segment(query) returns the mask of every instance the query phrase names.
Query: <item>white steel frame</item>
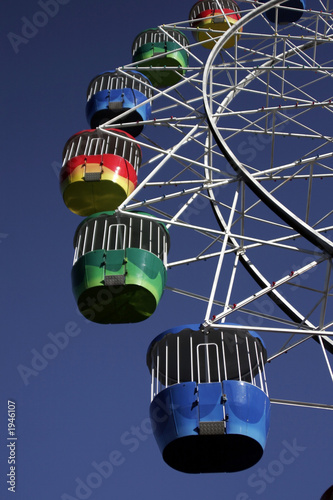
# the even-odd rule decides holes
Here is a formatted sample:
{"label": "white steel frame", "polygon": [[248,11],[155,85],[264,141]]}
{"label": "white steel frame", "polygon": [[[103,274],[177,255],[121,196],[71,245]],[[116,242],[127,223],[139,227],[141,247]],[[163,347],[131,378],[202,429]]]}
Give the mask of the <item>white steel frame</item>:
{"label": "white steel frame", "polygon": [[[241,19],[219,38],[214,48],[209,51],[196,42],[185,48],[190,55],[189,67],[178,83],[166,89],[155,89],[150,101],[153,108],[153,118],[145,123],[144,133],[135,139],[142,149],[143,161],[137,188],[119,208],[120,213],[130,210],[152,210],[157,218],[167,226],[170,232],[172,250],[167,267],[176,269],[169,281],[168,290],[195,300],[204,306],[200,313],[203,326],[226,327],[238,313],[249,318],[260,318],[262,325],[256,328],[245,320],[242,327],[280,337],[288,337],[276,352],[269,352],[270,362],[314,338],[323,352],[323,359],[333,380],[330,356],[333,352],[333,324],[331,260],[333,256],[333,206],[318,211],[333,184],[333,139],[330,127],[322,128],[326,118],[332,118],[333,94],[329,92],[333,74],[333,58],[327,55],[333,41],[333,21],[328,0],[313,0],[312,12],[305,12],[299,21],[288,27],[273,25],[265,18],[265,11],[279,6],[282,0],[271,0],[263,5],[260,1],[241,1]],[[207,260],[209,292],[193,287],[192,279],[184,285],[176,282],[177,267],[193,267],[191,279],[202,262]],[[257,136],[261,138],[255,164],[248,157],[242,159],[236,145],[251,144]],[[193,30],[188,19],[159,27],[164,33],[169,28],[179,28],[189,39]],[[274,403],[333,409],[331,404],[272,399]],[[274,315],[256,310],[255,305],[263,296],[274,303]],[[118,127],[129,111],[100,127]],[[271,255],[279,257],[274,262],[275,277],[265,264]],[[285,198],[290,180],[297,185],[296,194]],[[234,36],[235,47],[222,51],[223,45]],[[132,63],[118,69],[119,73],[138,68]],[[322,199],[318,195],[317,182],[324,179]],[[252,286],[243,285],[244,275],[253,278]],[[187,255],[176,252],[187,241]],[[285,136],[287,145],[283,151],[278,145]],[[304,151],[295,146],[297,140],[303,141]],[[292,204],[299,197],[300,210]],[[291,339],[295,336],[304,335],[298,342]],[[287,274],[282,266],[293,266]],[[178,242],[180,233],[184,233],[184,241]],[[259,98],[264,102],[261,107],[256,106]],[[165,71],[163,67],[155,67],[155,71]],[[293,295],[289,293],[293,286],[297,293]],[[235,35],[243,28],[240,38]]]}

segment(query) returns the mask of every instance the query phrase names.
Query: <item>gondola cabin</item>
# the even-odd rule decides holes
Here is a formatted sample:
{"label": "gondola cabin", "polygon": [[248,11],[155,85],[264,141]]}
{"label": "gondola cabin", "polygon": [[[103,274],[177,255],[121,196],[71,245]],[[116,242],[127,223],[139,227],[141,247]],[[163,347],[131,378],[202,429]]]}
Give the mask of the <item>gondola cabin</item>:
{"label": "gondola cabin", "polygon": [[87,95],[86,116],[91,128],[96,128],[110,120],[119,117],[119,122],[116,127],[124,130],[136,138],[142,131],[144,126],[142,122],[150,119],[151,113],[151,104],[149,101],[153,95],[153,91],[151,87],[151,83],[143,74],[136,71],[123,71],[118,70],[104,72],[93,79],[88,86]]}
{"label": "gondola cabin", "polygon": [[267,358],[265,346],[259,336],[235,325],[219,325],[203,330],[199,324],[191,324],[173,328],[164,332],[153,340],[147,352],[147,364],[152,377],[150,415],[155,437],[165,462],[178,471],[190,473],[234,472],[243,470],[252,466],[260,460],[266,443],[270,417],[270,402],[268,397],[264,366]]}
{"label": "gondola cabin", "polygon": [[[237,4],[234,0],[220,0],[219,2],[208,0],[199,0],[192,8],[189,15],[192,27],[194,28],[193,33],[195,40],[202,43],[205,48],[212,49],[215,45],[219,37],[220,37],[233,25],[241,18],[240,10]],[[239,34],[231,38],[222,48],[231,48],[235,43],[236,36],[239,39]]]}
{"label": "gondola cabin", "polygon": [[141,149],[135,142],[133,137],[123,131],[115,129],[105,130],[84,130],[72,136],[65,145],[63,153],[63,163],[60,175],[60,186],[65,204],[71,211],[81,216],[85,216],[105,210],[114,210],[132,193],[136,186],[138,170],[141,164]]}
{"label": "gondola cabin", "polygon": [[[298,21],[302,17],[303,13],[306,8],[306,0],[289,0],[285,2],[281,6],[277,6],[265,12],[266,17],[270,22],[280,24],[289,24]],[[262,0],[264,4],[270,0]]]}
{"label": "gondola cabin", "polygon": [[107,324],[132,323],[144,320],[151,316],[157,307],[163,292],[166,281],[166,260],[170,242],[167,229],[152,216],[143,212],[119,214],[111,211],[95,214],[87,218],[79,225],[74,238],[75,251],[72,272],[72,288],[79,310],[87,319],[97,323]]}
{"label": "gondola cabin", "polygon": [[333,500],[333,486],[332,484],[321,497],[320,500]]}
{"label": "gondola cabin", "polygon": [[163,28],[163,30],[158,28],[145,30],[137,36],[133,43],[132,50],[132,60],[137,63],[140,69],[149,79],[155,87],[168,87],[173,85],[181,80],[181,76],[185,74],[186,68],[188,64],[189,57],[187,48],[189,44],[187,37],[180,31],[176,29]]}

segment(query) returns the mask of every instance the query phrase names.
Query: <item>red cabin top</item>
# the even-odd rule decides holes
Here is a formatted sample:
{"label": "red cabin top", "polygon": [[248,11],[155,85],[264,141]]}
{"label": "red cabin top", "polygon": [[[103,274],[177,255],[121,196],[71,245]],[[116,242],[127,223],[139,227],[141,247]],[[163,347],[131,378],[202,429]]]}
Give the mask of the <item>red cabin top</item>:
{"label": "red cabin top", "polygon": [[[215,1],[207,0],[199,0],[192,8],[189,15],[190,20],[196,20],[203,19],[209,17],[222,15],[222,12],[235,20],[239,20],[241,16],[239,15],[240,10],[237,4],[234,0],[225,0],[219,1],[223,11],[219,8],[214,8],[219,6]],[[197,23],[193,23],[194,26]]]}

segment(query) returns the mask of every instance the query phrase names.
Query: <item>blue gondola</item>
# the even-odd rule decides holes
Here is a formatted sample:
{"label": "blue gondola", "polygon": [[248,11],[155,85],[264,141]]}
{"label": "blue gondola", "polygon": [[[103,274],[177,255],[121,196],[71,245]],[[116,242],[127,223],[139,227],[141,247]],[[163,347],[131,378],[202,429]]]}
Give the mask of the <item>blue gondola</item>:
{"label": "blue gondola", "polygon": [[[285,2],[284,1],[283,5],[272,8],[265,12],[266,17],[270,22],[275,23],[277,14],[277,24],[288,24],[293,22],[297,22],[302,16],[303,12],[306,8],[306,0],[289,0]],[[266,3],[270,0],[261,0]],[[292,9],[298,9],[296,10],[290,10]]]}
{"label": "blue gondola", "polygon": [[[151,113],[151,105],[148,100],[153,96],[153,91],[149,79],[140,72],[133,70],[124,72],[117,70],[111,70],[103,73],[94,78],[89,84],[87,94],[86,115],[91,128],[96,128],[100,125],[132,109],[134,109],[119,120],[124,126],[117,124],[117,129],[121,129],[135,137],[139,135],[143,129],[143,122],[150,119]],[[125,125],[132,122],[131,126]]]}
{"label": "blue gondola", "polygon": [[267,354],[262,339],[255,333],[230,325],[231,329],[220,327],[211,327],[205,331],[197,323],[173,328],[164,332],[153,340],[147,352],[147,364],[152,376],[150,415],[155,437],[165,462],[174,469],[189,473],[232,472],[243,470],[254,465],[261,457],[265,447],[270,422],[270,402],[268,396],[264,368]]}

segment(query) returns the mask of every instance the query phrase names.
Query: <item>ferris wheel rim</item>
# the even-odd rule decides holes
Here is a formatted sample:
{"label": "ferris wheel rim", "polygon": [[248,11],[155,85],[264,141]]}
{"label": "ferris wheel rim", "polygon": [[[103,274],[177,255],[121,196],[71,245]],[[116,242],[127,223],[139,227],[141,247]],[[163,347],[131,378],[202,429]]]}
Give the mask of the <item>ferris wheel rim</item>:
{"label": "ferris wheel rim", "polygon": [[[321,235],[310,226],[306,228],[303,221],[295,225],[295,216],[282,206],[276,199],[276,203],[270,193],[266,200],[263,195],[264,189],[246,170],[238,160],[226,143],[216,125],[218,112],[215,112],[214,117],[210,112],[207,89],[208,88],[209,76],[213,63],[224,44],[243,26],[257,16],[269,9],[282,3],[280,0],[272,0],[264,5],[258,7],[254,10],[249,12],[227,31],[217,42],[215,46],[211,51],[207,59],[204,70],[203,79],[203,98],[206,115],[209,128],[219,148],[236,172],[244,180],[248,187],[266,203],[286,222],[293,224],[292,227],[306,237],[319,248],[332,256],[333,246],[330,241]],[[239,83],[236,89],[231,90],[219,107],[220,110],[226,102],[228,103],[234,98],[236,93],[240,91],[240,87],[246,86],[251,81],[256,78],[257,74],[264,72],[266,68],[274,64],[275,60],[271,59],[266,62],[262,67],[254,70]],[[290,303],[286,302],[278,292],[272,290],[269,296],[289,317],[298,323],[304,322],[304,318],[294,309]],[[255,280],[262,288],[267,286],[267,281],[261,274],[258,269],[254,267],[245,254],[241,254],[239,258],[242,264]],[[214,190],[210,187],[208,191],[211,199],[211,206],[220,227],[224,229],[224,226],[219,209],[215,202]],[[333,353],[333,343],[331,337],[325,337],[325,344],[327,349]],[[307,319],[305,322],[308,328],[317,329]],[[314,42],[305,42],[303,49],[312,46]],[[290,55],[294,51],[290,48]],[[319,342],[318,336],[316,339]]]}
{"label": "ferris wheel rim", "polygon": [[[209,128],[219,148],[237,174],[238,174],[252,191],[275,213],[294,229],[316,246],[332,257],[333,255],[333,246],[332,242],[320,234],[290,211],[277,200],[269,193],[265,189],[246,169],[226,143],[216,125],[216,120],[213,119],[208,100],[207,89],[209,81],[209,74],[217,55],[228,40],[243,26],[262,13],[275,6],[279,5],[283,1],[279,0],[271,0],[251,11],[242,18],[225,32],[218,41],[210,53],[205,64],[203,76],[203,98],[205,111]],[[246,76],[240,86],[246,85],[256,77],[255,73],[265,71],[265,68],[260,68],[255,71],[250,76]],[[278,56],[267,61],[264,66],[271,66],[278,57]],[[235,96],[233,91],[229,93],[229,102]],[[311,46],[311,42],[304,44],[304,48],[309,45]]]}

